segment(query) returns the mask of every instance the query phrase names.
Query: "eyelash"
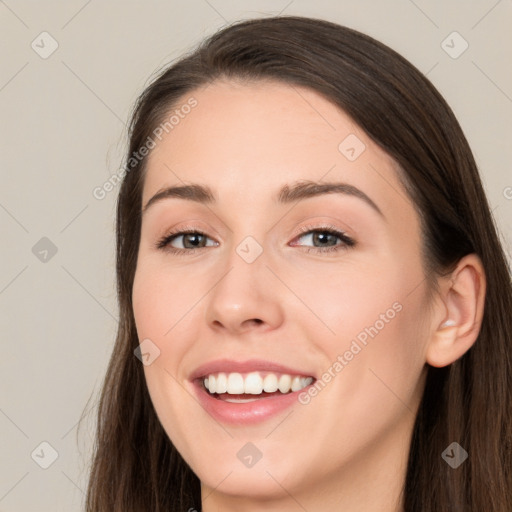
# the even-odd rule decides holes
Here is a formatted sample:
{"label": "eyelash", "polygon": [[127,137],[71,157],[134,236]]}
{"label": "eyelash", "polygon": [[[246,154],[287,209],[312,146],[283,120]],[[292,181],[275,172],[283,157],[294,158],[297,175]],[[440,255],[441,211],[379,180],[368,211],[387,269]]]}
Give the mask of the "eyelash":
{"label": "eyelash", "polygon": [[[312,252],[321,253],[330,253],[337,252],[341,250],[345,250],[355,246],[356,242],[342,231],[330,226],[301,226],[297,239],[307,234],[318,232],[335,236],[341,240],[342,244],[323,248],[319,247],[314,247],[300,246],[308,253]],[[181,230],[171,232],[162,237],[155,245],[156,249],[164,250],[176,255],[193,254],[198,250],[207,248],[203,247],[188,249],[181,249],[172,247],[168,244],[176,238],[183,235],[192,234],[203,236],[208,238],[207,234],[198,229],[185,227]]]}

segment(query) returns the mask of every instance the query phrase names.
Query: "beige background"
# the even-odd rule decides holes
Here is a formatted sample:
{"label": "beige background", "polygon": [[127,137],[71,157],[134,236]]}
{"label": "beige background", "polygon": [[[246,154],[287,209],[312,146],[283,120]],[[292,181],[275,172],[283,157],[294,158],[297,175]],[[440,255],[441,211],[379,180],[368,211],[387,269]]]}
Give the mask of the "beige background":
{"label": "beige background", "polygon": [[[282,13],[314,16],[345,24],[375,37],[403,54],[432,80],[453,108],[469,140],[479,164],[493,211],[510,255],[512,225],[511,120],[512,107],[511,26],[512,4],[511,0],[449,1],[394,0],[390,1],[212,0],[128,2],[91,0],[56,1],[0,0],[0,31],[2,35],[0,83],[2,162],[2,185],[0,191],[0,221],[2,228],[0,279],[1,338],[2,342],[0,412],[0,512],[81,511],[87,475],[97,394],[114,339],[117,317],[114,282],[114,205],[117,189],[98,201],[91,193],[121,167],[125,144],[125,126],[131,106],[154,71],[224,25],[240,19]],[[457,59],[452,56],[464,47],[462,38],[448,39],[452,57],[443,49],[442,42],[455,30],[470,46]],[[77,423],[89,397],[87,421],[77,440]],[[47,241],[38,242],[46,236],[58,250],[53,256]],[[57,50],[48,57],[52,42],[50,35],[58,44]]]}

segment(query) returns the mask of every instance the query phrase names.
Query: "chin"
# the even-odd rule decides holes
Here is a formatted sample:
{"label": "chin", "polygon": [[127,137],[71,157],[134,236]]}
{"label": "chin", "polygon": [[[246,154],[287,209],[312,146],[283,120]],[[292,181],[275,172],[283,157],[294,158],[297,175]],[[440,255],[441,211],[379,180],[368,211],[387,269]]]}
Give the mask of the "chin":
{"label": "chin", "polygon": [[[277,468],[273,466],[265,466],[261,460],[252,468],[236,467],[228,464],[224,464],[214,469],[201,468],[197,475],[201,481],[201,485],[210,488],[204,491],[207,496],[213,488],[215,493],[219,493],[241,498],[250,499],[273,499],[288,496],[283,487],[289,491],[291,484],[289,477],[293,472],[293,467],[281,468]],[[284,476],[288,474],[288,479]]]}

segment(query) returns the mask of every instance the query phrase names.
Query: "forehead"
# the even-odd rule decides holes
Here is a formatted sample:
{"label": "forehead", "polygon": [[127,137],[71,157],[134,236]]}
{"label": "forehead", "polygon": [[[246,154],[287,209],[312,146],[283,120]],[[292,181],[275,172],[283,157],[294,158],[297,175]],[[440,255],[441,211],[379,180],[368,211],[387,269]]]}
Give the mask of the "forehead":
{"label": "forehead", "polygon": [[317,92],[307,88],[276,82],[237,83],[223,81],[195,90],[185,96],[173,107],[171,114],[193,98],[196,107],[187,110],[156,145],[149,156],[143,194],[143,204],[162,187],[187,183],[206,184],[218,191],[218,197],[245,202],[250,198],[274,197],[275,191],[285,184],[302,179],[346,182],[363,189],[369,195],[377,195],[384,208],[396,206],[398,194],[407,203],[406,194],[398,180],[395,163],[348,115]]}

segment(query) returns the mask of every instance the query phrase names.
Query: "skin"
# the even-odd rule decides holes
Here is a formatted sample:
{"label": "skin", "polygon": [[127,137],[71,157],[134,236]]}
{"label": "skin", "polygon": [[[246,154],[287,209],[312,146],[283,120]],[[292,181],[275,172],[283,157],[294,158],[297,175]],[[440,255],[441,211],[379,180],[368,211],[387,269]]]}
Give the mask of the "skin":
{"label": "skin", "polygon": [[[464,258],[450,276],[439,280],[440,293],[430,300],[420,254],[422,237],[417,212],[399,181],[396,165],[347,115],[314,91],[274,82],[245,83],[219,82],[192,92],[199,105],[156,145],[149,157],[143,192],[143,205],[163,187],[195,183],[211,186],[218,202],[207,205],[177,197],[157,201],[144,212],[133,294],[134,315],[140,341],[148,338],[160,349],[160,356],[144,369],[150,395],[160,420],[170,439],[200,479],[205,512],[271,510],[376,511],[393,512],[402,510],[401,495],[413,425],[425,382],[426,363],[442,367],[458,359],[475,341],[481,321],[486,281],[479,260],[474,254]],[[263,422],[248,426],[221,424],[208,415],[193,396],[189,373],[205,362],[224,357],[240,360],[259,358],[303,369],[320,378],[349,347],[357,335],[398,302],[401,309],[307,405],[299,404]],[[282,206],[273,200],[278,189],[299,180],[344,182],[359,188],[379,206],[382,216],[358,197],[331,193]],[[154,246],[172,228],[196,228],[208,234],[207,246],[180,256]],[[321,253],[319,243],[297,229],[307,225],[320,230],[327,225],[344,232],[357,242],[354,247],[344,247],[338,237],[329,243],[341,246],[339,252]],[[254,238],[264,251],[253,263],[246,263],[235,250],[248,235]],[[357,159],[351,163],[337,147],[351,133],[367,146]],[[247,469],[236,454],[250,440],[262,453],[261,461]],[[184,236],[172,241],[174,248],[184,248]],[[450,318],[456,325],[442,326]]]}

